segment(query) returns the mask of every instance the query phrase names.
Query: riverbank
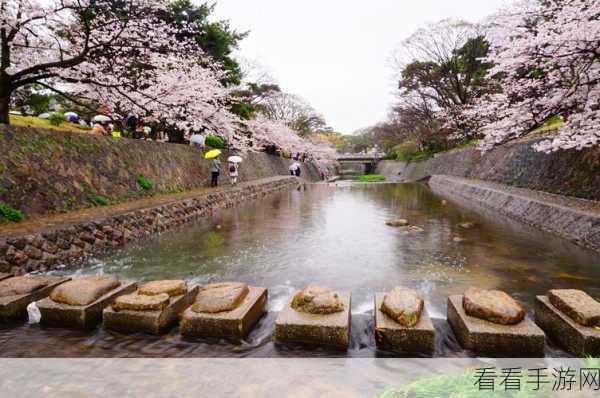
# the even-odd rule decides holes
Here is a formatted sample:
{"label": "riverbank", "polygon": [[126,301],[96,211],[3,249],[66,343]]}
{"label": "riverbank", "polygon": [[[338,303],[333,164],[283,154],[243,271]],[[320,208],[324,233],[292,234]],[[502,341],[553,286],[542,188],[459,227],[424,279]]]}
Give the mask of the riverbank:
{"label": "riverbank", "polygon": [[[0,125],[0,202],[23,213],[25,219],[32,219],[53,214],[64,213],[87,208],[118,204],[158,195],[186,192],[208,186],[210,182],[210,162],[203,159],[201,150],[189,146],[121,138],[101,137],[88,134]],[[266,154],[249,152],[243,155],[244,161],[240,168],[239,182],[249,181],[289,174],[288,168],[292,160]],[[319,171],[314,163],[301,163],[302,177],[311,181],[320,181]],[[226,160],[228,153],[222,154],[223,170],[221,182],[228,185]]]}
{"label": "riverbank", "polygon": [[504,215],[518,222],[524,223],[544,231],[549,232],[581,246],[600,252],[600,203],[581,199],[573,198],[483,181],[443,175],[435,175],[428,181],[433,192],[450,199],[465,207],[472,207],[477,205]]}
{"label": "riverbank", "polygon": [[142,239],[191,222],[211,214],[219,209],[228,208],[263,197],[272,193],[296,187],[302,182],[298,178],[290,176],[279,176],[242,183],[234,187],[225,187],[217,189],[203,189],[172,195],[164,195],[100,209],[76,211],[66,215],[57,215],[37,218],[29,222],[0,226],[0,272],[11,272],[15,274],[37,271],[47,271],[59,266],[79,262],[88,256],[100,254],[109,249],[119,247],[133,241]]}
{"label": "riverbank", "polygon": [[535,152],[531,146],[542,138],[520,140],[500,146],[484,154],[475,147],[462,148],[439,154],[430,159],[419,162],[381,161],[377,168],[377,173],[386,176],[389,181],[398,182],[418,181],[436,175],[445,175],[468,178],[499,183],[515,187],[592,200],[600,201],[600,149],[576,150],[562,151],[551,154]]}

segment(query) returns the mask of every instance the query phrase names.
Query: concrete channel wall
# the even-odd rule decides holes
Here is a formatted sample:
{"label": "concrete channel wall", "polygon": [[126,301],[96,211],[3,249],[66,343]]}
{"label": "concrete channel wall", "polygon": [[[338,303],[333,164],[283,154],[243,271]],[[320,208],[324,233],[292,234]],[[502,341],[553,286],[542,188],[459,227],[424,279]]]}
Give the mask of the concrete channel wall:
{"label": "concrete channel wall", "polygon": [[153,207],[141,209],[74,224],[54,227],[34,233],[0,237],[0,272],[10,272],[14,274],[36,271],[48,271],[62,264],[69,264],[79,262],[87,256],[101,254],[109,249],[119,247],[131,242],[186,224],[206,216],[219,209],[232,207],[273,193],[298,187],[301,182],[298,178],[290,176],[268,178],[245,183],[232,188],[224,188],[204,193],[197,196]]}
{"label": "concrete channel wall", "polygon": [[556,235],[582,246],[600,252],[600,206],[595,202],[508,186],[495,183],[444,175],[433,175],[429,181],[430,188],[438,194],[465,206],[470,207],[474,203],[483,207],[503,214],[515,220]]}

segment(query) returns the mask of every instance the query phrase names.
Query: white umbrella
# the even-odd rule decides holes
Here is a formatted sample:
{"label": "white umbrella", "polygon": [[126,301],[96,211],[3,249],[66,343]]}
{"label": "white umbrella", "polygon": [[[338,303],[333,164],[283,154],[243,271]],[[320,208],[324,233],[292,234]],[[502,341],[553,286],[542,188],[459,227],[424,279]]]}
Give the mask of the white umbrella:
{"label": "white umbrella", "polygon": [[38,118],[44,119],[48,119],[51,115],[50,113],[43,113],[39,115],[38,114]]}
{"label": "white umbrella", "polygon": [[109,122],[112,120],[110,117],[103,115],[97,115],[92,119],[95,123],[96,122],[104,123]]}
{"label": "white umbrella", "polygon": [[63,114],[65,115],[64,116],[68,118],[71,117],[79,117],[79,115],[77,113],[73,112],[67,112]]}
{"label": "white umbrella", "polygon": [[228,162],[235,163],[242,163],[243,159],[239,156],[231,156],[228,158]]}

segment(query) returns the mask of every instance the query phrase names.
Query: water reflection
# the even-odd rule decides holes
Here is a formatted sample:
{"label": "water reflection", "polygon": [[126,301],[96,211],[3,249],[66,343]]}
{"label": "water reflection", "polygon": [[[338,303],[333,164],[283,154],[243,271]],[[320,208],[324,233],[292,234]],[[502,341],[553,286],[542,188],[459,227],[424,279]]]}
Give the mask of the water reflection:
{"label": "water reflection", "polygon": [[[0,328],[0,350],[4,356],[290,356],[389,356],[395,354],[376,351],[372,334],[373,293],[401,285],[415,288],[424,295],[439,332],[436,356],[464,356],[445,323],[445,299],[450,294],[460,293],[470,286],[506,289],[531,306],[534,296],[552,287],[572,287],[585,289],[595,296],[600,296],[598,255],[541,232],[517,224],[498,215],[453,205],[432,194],[426,186],[418,184],[380,184],[382,185],[313,186],[303,192],[293,191],[273,196],[237,209],[223,211],[197,225],[168,233],[139,245],[130,246],[107,258],[92,260],[77,273],[105,272],[137,280],[184,278],[200,283],[228,280],[241,281],[269,288],[269,313],[242,345],[206,340],[191,342],[181,340],[176,329],[165,337],[127,336],[102,330],[86,333],[43,329],[39,326],[16,325]],[[270,340],[275,317],[293,290],[312,282],[353,292],[353,315],[352,346],[347,354],[315,349],[309,353],[297,347],[277,347]],[[424,230],[420,234],[386,226],[385,220],[402,217]],[[464,229],[457,224],[468,221],[476,224],[474,228]],[[550,346],[547,350],[554,355],[562,355]]]}

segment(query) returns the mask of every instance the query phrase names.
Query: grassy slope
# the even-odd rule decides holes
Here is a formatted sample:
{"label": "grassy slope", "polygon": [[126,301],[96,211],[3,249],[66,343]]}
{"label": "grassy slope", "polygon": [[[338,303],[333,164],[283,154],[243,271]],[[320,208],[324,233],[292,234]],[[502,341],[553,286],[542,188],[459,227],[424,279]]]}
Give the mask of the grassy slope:
{"label": "grassy slope", "polygon": [[12,125],[24,127],[31,127],[57,131],[80,132],[86,132],[90,130],[90,128],[69,122],[65,122],[58,126],[52,125],[48,120],[35,117],[14,115],[10,115],[10,122]]}

